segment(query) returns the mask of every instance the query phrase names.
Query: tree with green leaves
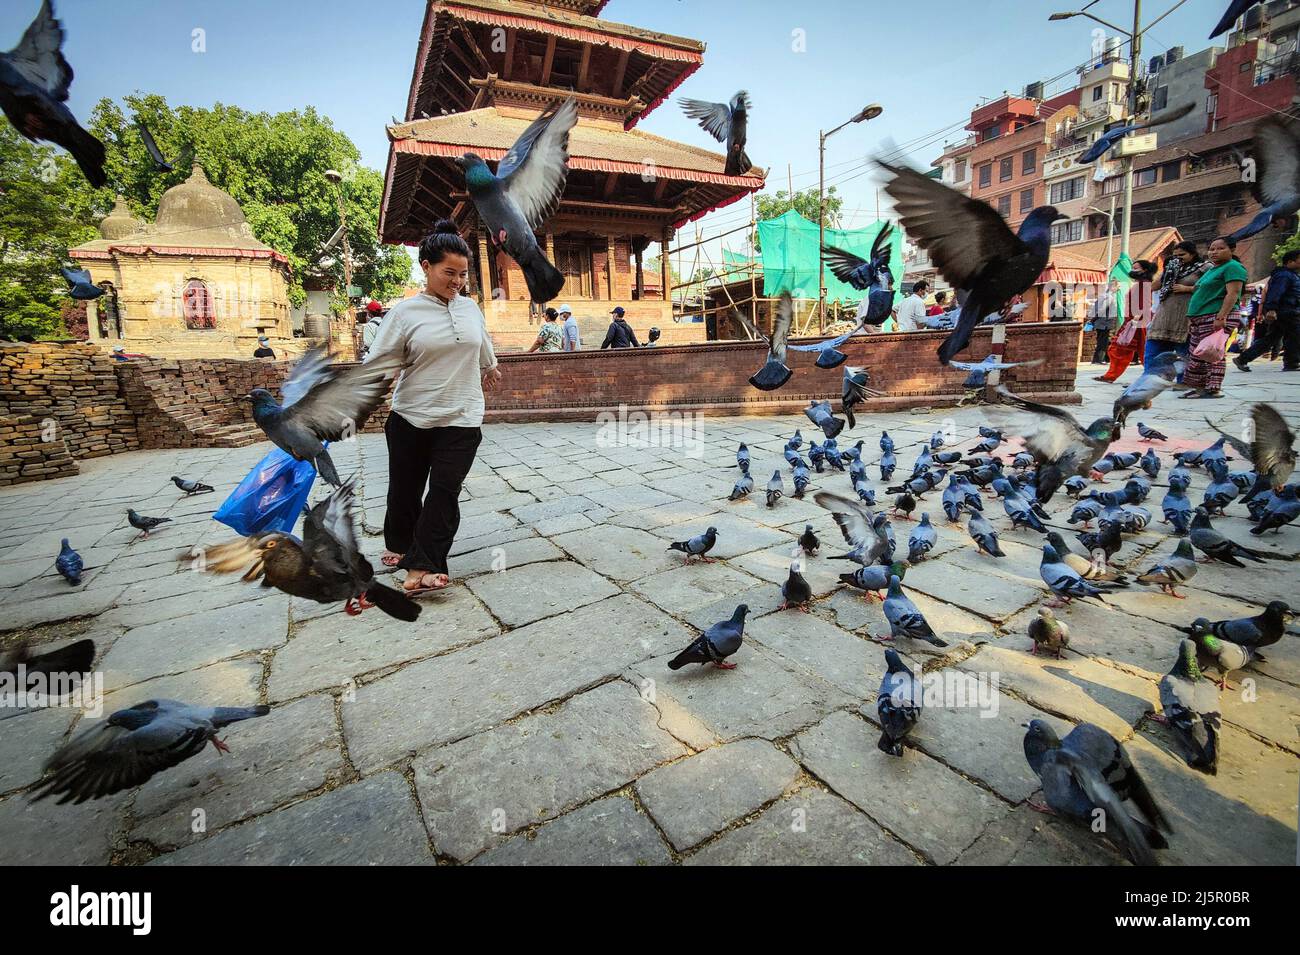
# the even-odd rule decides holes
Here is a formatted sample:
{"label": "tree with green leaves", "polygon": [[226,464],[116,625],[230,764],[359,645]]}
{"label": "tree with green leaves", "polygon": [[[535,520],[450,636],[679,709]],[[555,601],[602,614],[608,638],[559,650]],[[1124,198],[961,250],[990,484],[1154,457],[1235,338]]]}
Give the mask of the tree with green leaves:
{"label": "tree with green leaves", "polygon": [[[758,222],[777,218],[792,209],[809,221],[818,223],[820,202],[819,190],[816,186],[790,193],[781,189],[770,195],[757,195],[756,200],[756,215]],[[829,186],[825,195],[825,227],[838,229],[844,199],[836,194],[836,186]],[[761,250],[761,244],[756,229],[754,239],[755,250]]]}
{"label": "tree with green leaves", "polygon": [[68,333],[60,316],[64,304],[70,301],[58,267],[68,262],[68,249],[97,235],[94,223],[109,211],[107,200],[91,189],[71,158],[59,148],[33,143],[18,134],[4,117],[0,115],[0,338],[60,338]]}

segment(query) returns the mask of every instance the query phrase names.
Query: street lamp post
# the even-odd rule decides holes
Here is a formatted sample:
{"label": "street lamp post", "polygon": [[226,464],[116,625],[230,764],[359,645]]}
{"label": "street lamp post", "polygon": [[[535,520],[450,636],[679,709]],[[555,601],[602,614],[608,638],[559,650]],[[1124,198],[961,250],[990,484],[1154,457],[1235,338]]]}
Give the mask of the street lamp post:
{"label": "street lamp post", "polygon": [[[1134,0],[1132,31],[1127,30],[1083,10],[1071,12],[1054,13],[1049,16],[1050,21],[1064,20],[1079,16],[1085,17],[1101,24],[1128,38],[1130,47],[1129,65],[1130,69],[1128,96],[1128,119],[1135,118],[1138,110],[1138,90],[1137,83],[1142,35],[1184,4],[1187,0],[1180,0],[1145,27],[1141,26],[1141,0]],[[1121,254],[1127,256],[1130,250],[1131,221],[1134,181],[1132,156],[1127,156],[1122,159],[1124,173],[1123,212],[1121,239]],[[1098,0],[1093,0],[1086,6],[1091,6]]]}
{"label": "street lamp post", "polygon": [[343,249],[345,288],[345,300],[350,300],[350,290],[352,286],[352,264],[347,230],[346,215],[342,191],[342,175],[336,170],[330,169],[325,171],[324,176],[335,186],[337,202],[340,219],[341,237]]}
{"label": "street lamp post", "polygon": [[858,123],[876,118],[883,112],[883,108],[878,104],[873,103],[868,105],[852,118],[827,132],[819,132],[819,240],[818,251],[819,273],[819,295],[818,300],[819,330],[825,332],[825,322],[826,290],[824,271],[824,248],[826,207],[825,184],[825,145],[828,138],[849,124]]}

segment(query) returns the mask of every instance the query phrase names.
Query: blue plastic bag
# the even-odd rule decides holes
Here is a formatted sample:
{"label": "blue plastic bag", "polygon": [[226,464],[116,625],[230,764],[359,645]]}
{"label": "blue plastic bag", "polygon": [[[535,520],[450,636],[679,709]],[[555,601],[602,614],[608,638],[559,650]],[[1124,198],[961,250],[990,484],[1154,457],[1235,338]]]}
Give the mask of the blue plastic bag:
{"label": "blue plastic bag", "polygon": [[277,446],[264,457],[229,496],[213,515],[213,519],[225,524],[244,536],[270,531],[291,533],[308,499],[316,474],[312,461],[298,461]]}

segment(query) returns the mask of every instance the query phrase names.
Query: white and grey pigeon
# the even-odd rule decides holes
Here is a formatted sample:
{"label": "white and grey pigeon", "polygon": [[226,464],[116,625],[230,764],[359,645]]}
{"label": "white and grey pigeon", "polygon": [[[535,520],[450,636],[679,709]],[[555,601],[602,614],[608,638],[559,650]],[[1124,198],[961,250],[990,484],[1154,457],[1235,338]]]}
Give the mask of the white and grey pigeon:
{"label": "white and grey pigeon", "polygon": [[889,755],[900,757],[904,754],[902,742],[919,719],[923,706],[923,689],[912,670],[905,665],[895,649],[890,647],[885,649],[886,671],[878,691],[877,709],[882,730],[878,743],[878,748]]}
{"label": "white and grey pigeon", "polygon": [[733,655],[742,646],[745,617],[749,609],[747,605],[743,604],[737,606],[731,618],[713,625],[668,663],[670,669],[677,670],[690,663],[712,663],[720,669],[734,669],[736,664],[726,662],[726,658]]}
{"label": "white and grey pigeon", "polygon": [[876,564],[888,551],[888,540],[874,527],[875,515],[871,510],[858,502],[829,492],[821,491],[814,494],[814,501],[820,506],[832,512],[833,517],[850,549],[848,554],[829,558],[834,559],[849,559],[865,566]]}
{"label": "white and grey pigeon", "polygon": [[967,528],[969,536],[976,542],[979,551],[994,557],[1003,557],[1007,556],[1000,548],[997,534],[991,523],[981,513],[971,512]]}
{"label": "white and grey pigeon", "polygon": [[882,605],[883,610],[891,628],[890,640],[901,636],[925,641],[937,647],[945,647],[949,644],[938,637],[914,603],[903,593],[899,577],[895,575],[890,578],[889,589]]}
{"label": "white and grey pigeon", "polygon": [[270,713],[267,705],[247,707],[200,707],[169,699],[147,700],[114,713],[61,747],[44,766],[49,775],[32,790],[33,802],[57,794],[59,804],[97,799],[140,785],[159,772],[175,766],[200,752],[209,742],[221,753],[230,750],[216,734],[230,724]]}
{"label": "white and grey pigeon", "polygon": [[1174,732],[1188,766],[1217,776],[1220,711],[1218,687],[1201,673],[1197,660],[1197,649],[1194,640],[1185,639],[1180,642],[1177,658],[1172,669],[1159,683],[1159,696],[1163,714],[1153,714],[1152,719],[1167,726]]}
{"label": "white and grey pigeon", "polygon": [[201,493],[213,492],[215,490],[212,486],[196,481],[185,479],[178,476],[172,476],[171,480],[174,485],[188,496]]}
{"label": "white and grey pigeon", "polygon": [[1185,359],[1174,351],[1168,351],[1153,357],[1149,365],[1144,366],[1143,373],[1125,388],[1114,402],[1112,413],[1117,429],[1123,428],[1130,413],[1137,408],[1149,408],[1154,400],[1166,390],[1174,386],[1178,375],[1182,374],[1186,364]]}
{"label": "white and grey pigeon", "polygon": [[931,523],[928,513],[923,513],[920,522],[910,535],[908,542],[908,560],[912,563],[916,563],[922,560],[937,543],[937,531]]}
{"label": "white and grey pigeon", "polygon": [[[1104,603],[1101,596],[1104,590],[1084,580],[1080,574],[1063,561],[1058,553],[1050,543],[1044,543],[1039,575],[1057,597],[1049,606],[1060,606],[1074,599],[1093,597]],[[1105,585],[1107,589],[1111,589],[1111,585]]]}
{"label": "white and grey pigeon", "polygon": [[754,485],[753,479],[746,467],[742,472],[742,476],[736,481],[728,500],[737,500],[747,496],[752,492]]}
{"label": "white and grey pigeon", "polygon": [[770,508],[774,506],[781,497],[784,496],[784,485],[780,470],[774,470],[773,475],[766,487],[766,506]]}
{"label": "white and grey pigeon", "polygon": [[1184,584],[1198,572],[1198,566],[1190,542],[1183,538],[1178,543],[1173,553],[1159,562],[1148,571],[1137,578],[1138,583],[1159,586],[1162,591],[1170,596],[1182,599],[1184,595],[1177,594],[1176,587]]}

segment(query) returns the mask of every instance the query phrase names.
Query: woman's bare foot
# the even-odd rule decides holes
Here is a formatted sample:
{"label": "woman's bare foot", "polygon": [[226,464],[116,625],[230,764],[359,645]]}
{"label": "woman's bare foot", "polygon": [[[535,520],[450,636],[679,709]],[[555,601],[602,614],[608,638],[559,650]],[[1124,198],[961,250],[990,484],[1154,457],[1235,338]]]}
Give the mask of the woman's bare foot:
{"label": "woman's bare foot", "polygon": [[446,574],[429,572],[417,570],[411,570],[403,581],[403,588],[405,592],[410,593],[444,589],[450,585],[450,577]]}
{"label": "woman's bare foot", "polygon": [[381,562],[383,566],[390,567],[396,567],[404,555],[394,553],[386,549],[381,556]]}

